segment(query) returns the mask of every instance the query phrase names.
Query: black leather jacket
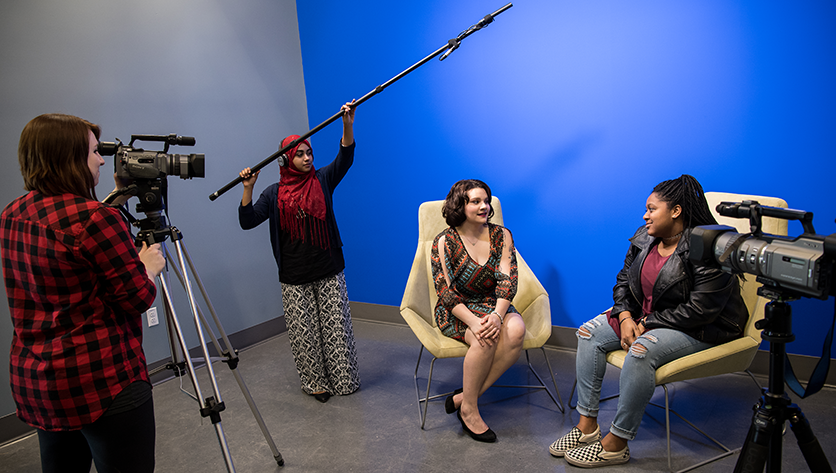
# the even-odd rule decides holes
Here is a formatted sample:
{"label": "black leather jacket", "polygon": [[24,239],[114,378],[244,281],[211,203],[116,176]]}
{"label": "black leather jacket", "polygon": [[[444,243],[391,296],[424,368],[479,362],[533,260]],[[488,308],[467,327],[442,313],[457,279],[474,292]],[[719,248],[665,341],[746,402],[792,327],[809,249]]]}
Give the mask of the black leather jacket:
{"label": "black leather jacket", "polygon": [[[739,278],[712,267],[694,265],[689,259],[691,229],[685,229],[674,252],[659,272],[653,290],[652,311],[645,319],[646,329],[667,328],[679,330],[699,340],[714,343],[723,343],[740,337],[748,318],[748,311],[740,294]],[[641,316],[641,302],[643,295],[640,278],[642,265],[657,238],[648,235],[646,227],[642,226],[630,240],[631,244],[626,256],[623,269],[617,274],[617,283],[613,290],[614,305],[610,317],[618,317],[618,313],[627,310],[635,317]]]}

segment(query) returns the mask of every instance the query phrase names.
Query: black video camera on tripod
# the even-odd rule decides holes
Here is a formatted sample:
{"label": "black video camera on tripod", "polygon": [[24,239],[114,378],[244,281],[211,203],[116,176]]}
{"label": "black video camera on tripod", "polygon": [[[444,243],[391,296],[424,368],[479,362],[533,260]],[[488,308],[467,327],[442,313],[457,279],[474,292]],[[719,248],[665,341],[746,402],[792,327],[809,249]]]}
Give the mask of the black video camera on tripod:
{"label": "black video camera on tripod", "polygon": [[[822,357],[816,367],[806,390],[798,384],[786,354],[785,344],[795,339],[791,329],[791,309],[788,302],[805,296],[825,300],[836,293],[836,283],[834,276],[836,261],[836,234],[821,236],[816,234],[812,222],[813,216],[811,212],[762,206],[755,201],[744,201],[740,203],[721,202],[716,209],[720,215],[736,218],[750,218],[751,234],[737,234],[731,226],[716,225],[695,227],[691,235],[690,245],[692,261],[708,265],[717,265],[726,272],[754,274],[762,285],[758,290],[759,295],[770,299],[764,310],[764,318],[756,323],[756,327],[762,330],[761,338],[770,342],[769,384],[754,409],[752,422],[734,472],[762,472],[766,463],[768,473],[781,471],[783,427],[788,420],[807,464],[813,472],[833,472],[826,457],[805,416],[784,391],[785,372],[791,376],[790,385],[803,398],[813,394],[823,385],[829,366],[829,356],[833,333],[833,323],[826,339]],[[762,217],[770,217],[801,221],[804,233],[795,238],[764,234],[762,228]],[[836,324],[836,307],[833,318]]]}
{"label": "black video camera on tripod", "polygon": [[[135,211],[145,213],[148,218],[137,220],[125,210],[121,209],[131,223],[140,229],[135,240],[138,245],[145,241],[149,245],[163,241],[167,237],[178,238],[166,223],[162,215],[167,197],[167,176],[178,176],[182,179],[201,178],[205,177],[205,154],[168,154],[169,145],[190,146],[195,145],[195,138],[170,134],[168,135],[132,135],[129,144],[125,145],[117,138],[116,142],[100,142],[98,146],[99,153],[103,156],[114,155],[114,170],[118,178],[132,181],[131,184],[108,196],[104,203],[110,203],[118,197],[124,195],[137,196],[139,200]],[[160,151],[146,150],[134,147],[134,141],[156,141],[165,143],[164,149]]]}

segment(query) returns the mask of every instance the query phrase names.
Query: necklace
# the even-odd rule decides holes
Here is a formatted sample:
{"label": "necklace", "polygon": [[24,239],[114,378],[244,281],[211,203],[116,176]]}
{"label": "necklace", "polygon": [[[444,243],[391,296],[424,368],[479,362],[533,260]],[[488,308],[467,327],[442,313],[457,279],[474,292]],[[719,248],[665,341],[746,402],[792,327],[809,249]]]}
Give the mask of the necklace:
{"label": "necklace", "polygon": [[462,236],[473,246],[474,246],[479,242],[478,237],[475,242],[470,240],[466,235],[460,235]]}
{"label": "necklace", "polygon": [[473,246],[476,246],[480,239],[481,234],[484,232],[480,232],[480,235],[477,236],[475,240],[471,240],[470,237],[469,237],[462,232],[458,231],[458,229],[457,228],[457,233],[465,240]]}
{"label": "necklace", "polygon": [[671,241],[677,239],[681,236],[683,232],[681,232],[677,234],[669,237],[667,237],[661,238],[665,241]]}

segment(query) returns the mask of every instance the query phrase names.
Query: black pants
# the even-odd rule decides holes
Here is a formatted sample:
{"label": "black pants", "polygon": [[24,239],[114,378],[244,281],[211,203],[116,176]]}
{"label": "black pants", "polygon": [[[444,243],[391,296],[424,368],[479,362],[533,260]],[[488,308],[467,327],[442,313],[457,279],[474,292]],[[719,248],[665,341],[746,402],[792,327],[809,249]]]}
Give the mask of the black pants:
{"label": "black pants", "polygon": [[75,431],[50,432],[38,430],[42,471],[46,473],[89,473],[94,460],[98,473],[149,473],[154,471],[155,429],[153,400],[151,399],[138,407],[122,413],[102,417],[95,422]]}

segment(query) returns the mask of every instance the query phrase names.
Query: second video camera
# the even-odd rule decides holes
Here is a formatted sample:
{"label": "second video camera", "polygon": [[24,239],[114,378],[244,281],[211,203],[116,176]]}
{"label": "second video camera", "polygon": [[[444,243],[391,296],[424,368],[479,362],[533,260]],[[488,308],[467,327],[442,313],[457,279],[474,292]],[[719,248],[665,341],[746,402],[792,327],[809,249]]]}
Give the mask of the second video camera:
{"label": "second video camera", "polygon": [[[764,206],[755,201],[744,201],[739,203],[725,202],[719,203],[716,209],[720,215],[736,218],[749,218],[752,232],[747,234],[737,233],[734,228],[723,225],[698,226],[693,229],[690,242],[691,261],[718,266],[725,271],[733,273],[746,273],[756,275],[767,291],[782,292],[791,297],[810,297],[824,299],[835,293],[833,275],[836,258],[836,234],[821,236],[816,234],[812,224],[813,213],[802,211]],[[763,216],[801,221],[804,230],[803,234],[795,238],[764,234],[761,229]]]}

